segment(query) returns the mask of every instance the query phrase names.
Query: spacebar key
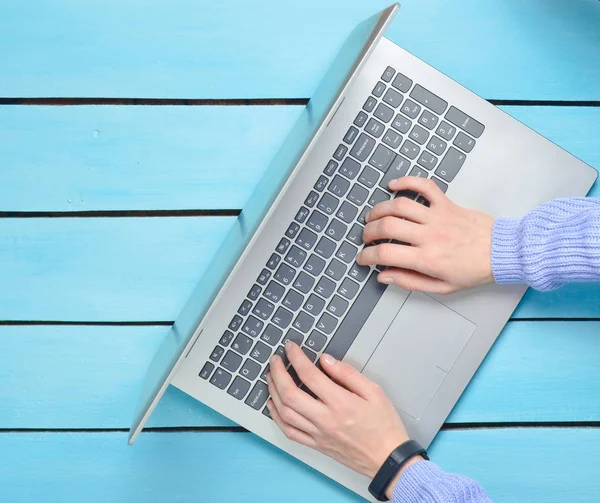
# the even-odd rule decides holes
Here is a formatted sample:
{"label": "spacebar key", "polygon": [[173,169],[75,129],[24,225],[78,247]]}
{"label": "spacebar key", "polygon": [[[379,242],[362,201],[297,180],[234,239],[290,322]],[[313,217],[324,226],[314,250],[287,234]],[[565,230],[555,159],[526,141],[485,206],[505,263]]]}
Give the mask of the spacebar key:
{"label": "spacebar key", "polygon": [[325,352],[340,360],[343,358],[354,341],[379,300],[388,286],[377,282],[378,271],[374,271],[369,278],[353,305],[333,336],[325,350]]}

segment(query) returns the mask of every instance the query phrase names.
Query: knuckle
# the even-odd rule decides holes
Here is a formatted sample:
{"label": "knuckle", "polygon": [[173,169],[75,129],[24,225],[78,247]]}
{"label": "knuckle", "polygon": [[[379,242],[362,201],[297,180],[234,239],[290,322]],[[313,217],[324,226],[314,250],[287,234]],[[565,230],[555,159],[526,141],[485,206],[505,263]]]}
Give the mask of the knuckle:
{"label": "knuckle", "polygon": [[396,227],[396,221],[395,217],[387,216],[382,219],[379,222],[380,231],[382,235],[391,235],[394,231]]}
{"label": "knuckle", "polygon": [[297,388],[289,386],[285,386],[280,392],[280,396],[282,403],[289,407],[293,407],[296,403],[297,399]]}
{"label": "knuckle", "polygon": [[293,410],[287,406],[283,406],[279,412],[280,418],[286,423],[290,423],[293,421],[294,415]]}
{"label": "knuckle", "polygon": [[375,249],[376,257],[379,264],[388,264],[392,262],[394,249],[392,247],[389,243],[384,243],[376,246]]}
{"label": "knuckle", "polygon": [[404,197],[399,197],[396,199],[394,199],[394,205],[396,210],[401,213],[405,211],[407,209],[409,202],[408,198]]}

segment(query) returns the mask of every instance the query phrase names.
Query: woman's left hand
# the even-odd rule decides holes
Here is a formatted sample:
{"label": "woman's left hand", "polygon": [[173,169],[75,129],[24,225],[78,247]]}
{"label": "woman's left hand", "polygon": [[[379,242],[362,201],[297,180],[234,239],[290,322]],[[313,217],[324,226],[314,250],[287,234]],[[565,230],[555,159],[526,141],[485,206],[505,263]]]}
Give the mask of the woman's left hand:
{"label": "woman's left hand", "polygon": [[324,353],[320,360],[324,373],[316,367],[296,344],[289,342],[285,346],[287,357],[301,380],[319,399],[314,398],[295,384],[279,356],[272,357],[267,379],[271,396],[268,405],[272,417],[287,438],[318,450],[354,470],[372,478],[392,451],[399,445],[408,440],[406,431],[396,410],[379,386],[369,380],[351,366]]}

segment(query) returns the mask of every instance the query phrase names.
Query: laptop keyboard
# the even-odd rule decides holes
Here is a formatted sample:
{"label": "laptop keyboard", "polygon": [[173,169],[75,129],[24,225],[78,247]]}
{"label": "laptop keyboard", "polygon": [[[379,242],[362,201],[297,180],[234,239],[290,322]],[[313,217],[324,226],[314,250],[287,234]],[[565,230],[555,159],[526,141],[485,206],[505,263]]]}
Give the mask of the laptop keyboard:
{"label": "laptop keyboard", "polygon": [[[394,197],[408,197],[423,204],[429,204],[421,195],[408,191],[394,194],[387,189],[389,181],[404,176],[431,178],[444,193],[460,170],[484,130],[481,123],[391,67],[387,67],[327,164],[273,252],[198,376],[268,417],[266,377],[269,357],[278,353],[288,365],[283,346],[289,340],[296,342],[311,361],[316,362],[321,352],[326,351],[339,359],[343,358],[387,287],[377,282],[378,268],[361,266],[353,260],[361,247],[365,214],[376,204]],[[301,384],[293,369],[288,370],[297,384]]]}

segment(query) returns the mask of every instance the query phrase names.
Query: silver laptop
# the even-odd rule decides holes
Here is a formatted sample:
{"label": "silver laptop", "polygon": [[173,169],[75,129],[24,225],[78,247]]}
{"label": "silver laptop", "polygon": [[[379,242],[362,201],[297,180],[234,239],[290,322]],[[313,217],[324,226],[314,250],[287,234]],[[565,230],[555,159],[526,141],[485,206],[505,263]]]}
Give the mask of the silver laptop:
{"label": "silver laptop", "polygon": [[169,383],[369,500],[367,480],[320,453],[288,441],[268,415],[265,377],[271,354],[282,354],[285,340],[295,340],[315,363],[323,351],[350,363],[383,387],[398,409],[411,437],[429,445],[525,292],[525,286],[493,286],[445,297],[410,292],[377,283],[377,268],[359,267],[353,259],[362,246],[363,215],[376,203],[396,196],[412,197],[427,205],[418,194],[393,194],[387,188],[389,180],[407,175],[431,178],[454,202],[498,216],[519,217],[542,202],[555,198],[586,195],[598,175],[596,171],[382,36],[399,6],[394,5],[359,25],[352,33],[248,201],[151,364],[129,441],[134,441]]}

